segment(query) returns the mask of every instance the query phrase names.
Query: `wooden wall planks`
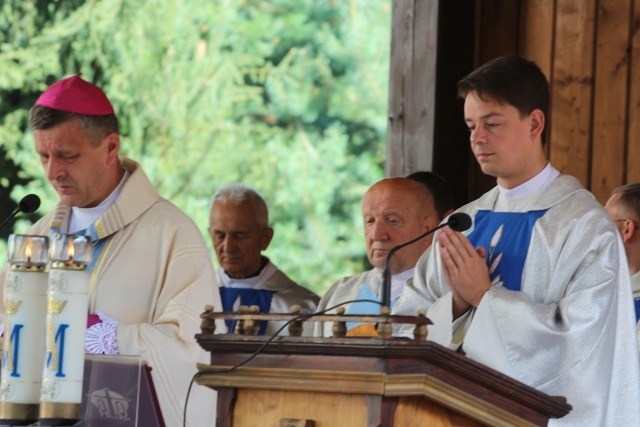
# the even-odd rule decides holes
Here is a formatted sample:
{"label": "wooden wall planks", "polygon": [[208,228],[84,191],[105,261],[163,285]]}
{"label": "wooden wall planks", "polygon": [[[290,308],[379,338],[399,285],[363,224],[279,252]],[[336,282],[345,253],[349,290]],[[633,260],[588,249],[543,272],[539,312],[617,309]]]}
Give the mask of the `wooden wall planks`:
{"label": "wooden wall planks", "polygon": [[433,154],[433,134],[435,110],[435,84],[437,37],[438,1],[407,0],[393,3],[392,34],[387,142],[386,176],[401,176],[413,171],[423,169],[431,169]]}
{"label": "wooden wall planks", "polygon": [[631,5],[631,0],[599,0],[597,11],[594,86],[593,143],[592,147],[590,188],[599,201],[606,201],[613,190],[624,182],[626,129],[628,120],[627,95],[629,84],[628,78],[630,41],[629,20]]}
{"label": "wooden wall planks", "polygon": [[[637,166],[640,154],[640,0],[519,0],[519,25],[513,36],[518,39],[516,53],[535,61],[549,78],[551,90],[551,102],[547,149],[552,164],[562,172],[573,175],[604,204],[613,189],[625,183],[640,180],[640,171]],[[481,26],[493,26],[499,24],[499,19],[488,19],[484,13]],[[494,8],[502,2],[498,0],[482,0],[483,8]],[[481,44],[492,44],[491,34],[481,30]],[[475,188],[478,197],[485,188]]]}
{"label": "wooden wall planks", "polygon": [[573,175],[588,188],[589,182],[590,147],[591,141],[592,98],[594,45],[595,0],[558,0],[555,19],[556,25],[552,63],[550,136],[549,141],[549,153],[552,164],[562,172]]}
{"label": "wooden wall planks", "polygon": [[628,118],[627,147],[625,183],[636,182],[640,181],[640,76],[640,0],[635,0],[632,5],[633,11],[631,18],[630,28],[631,50],[629,79],[630,83],[628,102]]}
{"label": "wooden wall planks", "polygon": [[[552,164],[562,172],[573,175],[603,203],[617,186],[630,182],[640,181],[640,44],[640,0],[478,0],[470,6],[475,11],[473,63],[477,66],[499,55],[518,54],[535,61],[550,80],[551,98],[547,151]],[[433,15],[444,9],[445,0],[394,0],[394,19],[390,89],[387,175],[399,175],[420,169],[436,170],[446,177],[461,175],[448,158],[463,157],[457,135],[455,145],[440,136],[451,134],[462,122],[462,117],[445,118],[444,126],[438,110],[445,101],[436,99],[434,108],[431,88],[419,86],[442,77],[425,71],[435,65],[433,42],[438,26],[462,25],[455,16],[446,16],[448,20],[434,22]],[[471,156],[468,160],[468,190],[457,182],[457,189],[464,191],[474,200],[495,184],[495,180],[482,175]],[[422,89],[419,95],[424,100],[392,99],[400,90],[407,97],[406,81]],[[437,40],[440,55],[437,62],[457,51],[446,49],[451,39]],[[438,138],[433,140],[432,109],[437,116]],[[419,74],[412,72],[416,56],[421,57]],[[441,95],[455,97],[455,90],[447,88]],[[397,73],[402,66],[403,76],[409,76],[410,80],[400,79]],[[432,152],[440,153],[435,157],[436,165],[431,165]],[[401,19],[395,12],[405,9]],[[414,118],[409,130],[409,116]],[[409,49],[410,39],[416,43]]]}

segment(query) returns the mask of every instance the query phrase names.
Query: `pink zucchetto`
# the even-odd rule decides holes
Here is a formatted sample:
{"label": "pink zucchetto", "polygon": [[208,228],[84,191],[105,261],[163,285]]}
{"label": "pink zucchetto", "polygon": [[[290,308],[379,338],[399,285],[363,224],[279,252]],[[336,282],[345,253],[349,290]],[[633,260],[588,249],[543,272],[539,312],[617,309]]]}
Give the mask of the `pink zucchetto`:
{"label": "pink zucchetto", "polygon": [[104,92],[98,87],[84,80],[77,73],[77,75],[60,80],[50,86],[36,101],[35,105],[42,106],[57,110],[70,112],[78,114],[96,116],[101,116],[114,114],[114,110],[110,102]]}

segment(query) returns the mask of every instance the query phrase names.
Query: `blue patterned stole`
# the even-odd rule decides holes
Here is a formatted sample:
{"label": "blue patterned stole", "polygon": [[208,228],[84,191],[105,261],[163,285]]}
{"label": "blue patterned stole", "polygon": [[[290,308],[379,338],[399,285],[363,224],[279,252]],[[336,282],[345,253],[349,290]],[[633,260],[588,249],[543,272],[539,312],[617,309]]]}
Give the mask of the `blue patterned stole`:
{"label": "blue patterned stole", "polygon": [[[219,289],[224,312],[232,312],[235,304],[238,300],[239,304],[247,306],[256,305],[260,307],[260,313],[269,313],[273,296],[277,291],[261,289],[220,287]],[[264,335],[267,327],[267,321],[261,321],[258,335]],[[231,320],[225,320],[230,333],[233,333],[235,329],[235,322]]]}
{"label": "blue patterned stole", "polygon": [[474,247],[483,246],[487,253],[486,260],[489,267],[492,286],[503,286],[510,290],[517,291],[521,290],[522,275],[530,243],[533,228],[537,220],[545,214],[547,210],[541,210],[525,212],[496,212],[485,210],[479,210],[474,217],[474,229],[467,237]]}

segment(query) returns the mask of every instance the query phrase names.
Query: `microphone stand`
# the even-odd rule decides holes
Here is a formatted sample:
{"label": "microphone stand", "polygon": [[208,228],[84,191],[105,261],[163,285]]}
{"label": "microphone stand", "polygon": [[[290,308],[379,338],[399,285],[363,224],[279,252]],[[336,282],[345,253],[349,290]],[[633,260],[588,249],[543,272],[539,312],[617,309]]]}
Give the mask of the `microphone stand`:
{"label": "microphone stand", "polygon": [[471,218],[466,213],[459,212],[451,214],[447,222],[441,224],[410,241],[392,248],[387,255],[382,275],[382,301],[380,313],[386,312],[390,312],[391,294],[391,275],[389,265],[391,257],[399,250],[409,245],[446,226],[450,226],[453,230],[461,232],[467,230],[471,226],[472,222]]}
{"label": "microphone stand", "polygon": [[28,214],[35,212],[39,208],[40,204],[40,199],[37,195],[33,194],[28,195],[23,197],[18,204],[18,208],[0,225],[0,230],[2,230],[7,223],[19,213],[22,212]]}
{"label": "microphone stand", "polygon": [[388,253],[386,258],[382,275],[382,297],[381,314],[384,307],[390,308],[391,292],[391,275],[389,265],[391,257],[399,250],[421,239],[443,227],[444,227],[450,224],[447,222],[440,225],[424,233],[410,241],[392,248]]}
{"label": "microphone stand", "polygon": [[18,208],[0,225],[0,230],[2,230],[7,223],[12,219],[19,213],[23,210],[20,208]]}

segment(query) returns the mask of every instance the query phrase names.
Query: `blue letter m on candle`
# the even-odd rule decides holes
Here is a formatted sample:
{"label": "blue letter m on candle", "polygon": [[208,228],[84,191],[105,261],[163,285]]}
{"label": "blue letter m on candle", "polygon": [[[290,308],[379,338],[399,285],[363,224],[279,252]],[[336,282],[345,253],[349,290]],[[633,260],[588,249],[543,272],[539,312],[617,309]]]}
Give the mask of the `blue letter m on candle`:
{"label": "blue letter m on candle", "polygon": [[57,370],[56,377],[66,377],[66,375],[63,371],[64,361],[65,337],[66,331],[69,326],[68,324],[61,324],[58,329],[55,335],[55,346],[48,353],[47,363],[47,367],[53,370]]}
{"label": "blue letter m on candle", "polygon": [[[7,363],[7,367],[11,372],[10,376],[18,378],[20,375],[18,371],[19,365],[19,358],[20,332],[24,325],[20,324],[15,324],[11,332],[10,338],[11,348],[4,350],[8,353],[5,357],[5,363]],[[7,356],[11,358],[11,360],[7,361]]]}

